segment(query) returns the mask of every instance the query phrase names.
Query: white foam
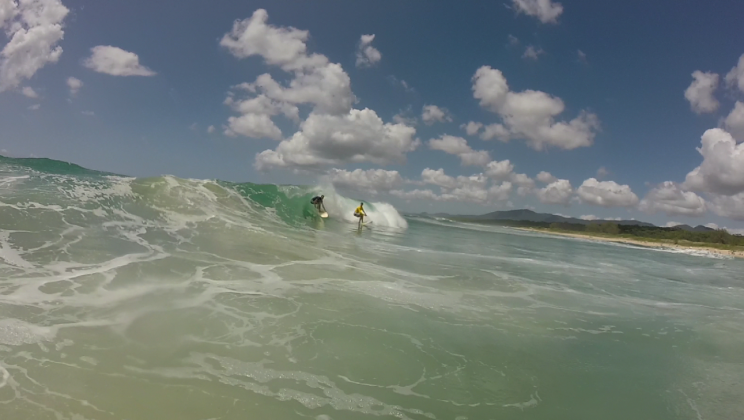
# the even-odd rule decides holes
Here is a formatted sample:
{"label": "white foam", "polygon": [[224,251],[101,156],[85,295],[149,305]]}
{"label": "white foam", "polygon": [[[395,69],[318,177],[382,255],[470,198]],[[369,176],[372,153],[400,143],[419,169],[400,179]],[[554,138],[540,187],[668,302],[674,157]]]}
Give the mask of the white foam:
{"label": "white foam", "polygon": [[[358,223],[358,219],[353,214],[355,210],[363,200],[359,200],[348,198],[340,194],[331,185],[325,185],[314,188],[319,193],[325,195],[324,204],[332,218],[341,220],[351,223]],[[365,211],[368,215],[367,222],[371,221],[376,226],[395,228],[402,229],[407,229],[408,223],[392,205],[386,202],[366,201]]]}

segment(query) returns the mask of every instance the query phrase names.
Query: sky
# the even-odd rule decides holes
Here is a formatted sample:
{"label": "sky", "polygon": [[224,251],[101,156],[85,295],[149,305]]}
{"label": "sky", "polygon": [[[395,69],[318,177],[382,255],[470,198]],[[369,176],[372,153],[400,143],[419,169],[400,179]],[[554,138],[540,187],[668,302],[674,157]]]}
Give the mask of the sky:
{"label": "sky", "polygon": [[315,185],[329,182],[346,195],[371,201],[386,201],[405,211],[476,214],[521,207],[575,217],[638,219],[661,225],[677,223],[744,229],[744,36],[741,26],[744,4],[739,0],[628,0],[621,2],[591,2],[574,0],[416,1],[209,0],[119,1],[47,0],[0,0],[0,154],[18,157],[44,157],[73,162],[84,167],[135,176],[164,175],[243,182]]}

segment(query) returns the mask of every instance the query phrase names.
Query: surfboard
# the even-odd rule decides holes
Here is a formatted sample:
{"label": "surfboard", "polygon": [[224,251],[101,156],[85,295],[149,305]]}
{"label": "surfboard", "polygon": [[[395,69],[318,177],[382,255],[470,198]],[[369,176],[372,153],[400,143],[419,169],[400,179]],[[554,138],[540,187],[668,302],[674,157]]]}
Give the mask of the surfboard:
{"label": "surfboard", "polygon": [[327,212],[323,211],[319,212],[320,217],[323,218],[328,218],[329,216]]}

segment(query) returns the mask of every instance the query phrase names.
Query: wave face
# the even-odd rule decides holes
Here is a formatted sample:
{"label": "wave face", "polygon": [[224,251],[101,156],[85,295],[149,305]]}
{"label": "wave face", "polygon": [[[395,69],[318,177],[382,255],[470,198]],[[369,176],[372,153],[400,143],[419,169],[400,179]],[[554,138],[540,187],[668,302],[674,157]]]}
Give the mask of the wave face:
{"label": "wave face", "polygon": [[[631,247],[557,238],[491,226],[478,226],[422,217],[402,217],[391,204],[364,201],[373,225],[359,231],[352,213],[359,202],[327,187],[282,186],[162,177],[132,178],[46,159],[0,159],[0,419],[235,419],[249,417],[273,419],[465,419],[498,418],[588,418],[721,419],[744,418],[744,404],[739,392],[744,370],[744,264],[740,261],[656,252]],[[330,219],[320,219],[308,201],[316,194],[325,194]]]}

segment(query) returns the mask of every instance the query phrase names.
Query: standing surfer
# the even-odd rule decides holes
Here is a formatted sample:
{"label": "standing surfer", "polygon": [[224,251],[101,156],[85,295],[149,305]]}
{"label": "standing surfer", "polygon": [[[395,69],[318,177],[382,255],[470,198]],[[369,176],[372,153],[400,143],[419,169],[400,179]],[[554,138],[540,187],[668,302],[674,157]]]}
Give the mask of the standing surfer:
{"label": "standing surfer", "polygon": [[360,206],[355,209],[354,214],[355,217],[359,218],[359,226],[361,229],[361,227],[363,223],[364,216],[366,216],[366,214],[363,208],[363,203],[360,203]]}

